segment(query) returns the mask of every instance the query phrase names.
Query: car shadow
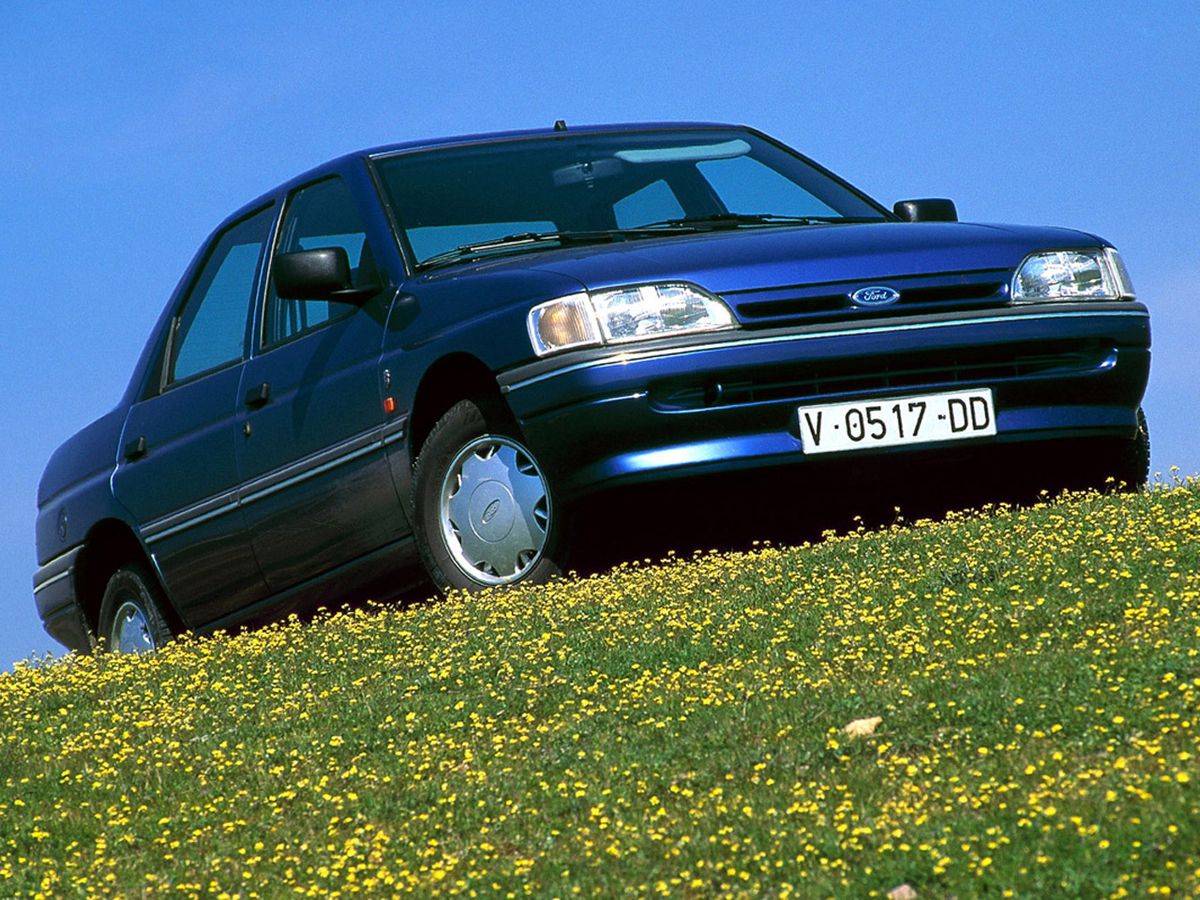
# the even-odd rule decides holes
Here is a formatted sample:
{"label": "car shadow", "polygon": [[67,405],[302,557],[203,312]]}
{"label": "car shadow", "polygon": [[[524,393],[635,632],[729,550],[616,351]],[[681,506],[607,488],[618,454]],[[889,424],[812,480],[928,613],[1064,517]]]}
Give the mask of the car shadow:
{"label": "car shadow", "polygon": [[921,519],[941,520],[951,511],[979,509],[989,504],[1025,505],[1056,496],[1064,490],[1104,486],[1104,478],[1088,471],[1079,461],[1088,459],[1087,447],[1065,442],[1052,453],[1045,448],[1001,447],[978,448],[972,452],[930,452],[918,457],[893,455],[864,460],[837,461],[716,479],[691,479],[662,486],[628,488],[583,502],[578,506],[572,543],[572,567],[581,574],[592,574],[631,559],[657,561],[672,553],[682,557],[698,551],[746,551],[764,541],[781,547],[819,542],[826,533],[880,528]]}
{"label": "car shadow", "polygon": [[[1089,458],[1088,447],[1066,441],[1056,448],[994,447],[877,457],[866,460],[841,460],[747,473],[626,487],[579,501],[573,506],[568,563],[571,572],[581,576],[598,575],[626,561],[658,562],[671,554],[684,558],[696,552],[745,552],[765,542],[782,547],[819,543],[829,531],[842,534],[862,528],[872,530],[921,519],[941,520],[951,511],[979,509],[989,504],[1026,505],[1058,495],[1063,490],[1102,486],[1104,481],[1078,463]],[[374,601],[405,608],[438,601],[437,592],[416,567],[407,581],[376,585],[370,595]]]}

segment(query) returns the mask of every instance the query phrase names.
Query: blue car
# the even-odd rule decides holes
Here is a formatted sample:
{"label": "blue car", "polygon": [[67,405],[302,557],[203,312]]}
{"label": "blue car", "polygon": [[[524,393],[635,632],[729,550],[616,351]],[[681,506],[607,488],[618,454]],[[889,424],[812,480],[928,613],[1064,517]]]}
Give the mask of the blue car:
{"label": "blue car", "polygon": [[201,632],[269,619],[297,607],[393,592],[418,565],[440,590],[547,580],[570,558],[571,517],[585,498],[615,489],[646,490],[667,480],[818,473],[838,459],[895,472],[939,457],[1049,460],[1068,445],[1091,480],[1141,485],[1148,475],[1148,437],[1140,406],[1149,373],[1150,321],[1117,251],[1101,237],[1073,230],[960,223],[948,199],[902,200],[890,210],[812,161],[749,127],[697,123],[574,128],[560,122],[550,129],[406,143],[352,154],[320,166],[248,203],[217,228],[188,267],[142,352],[120,404],[67,441],[49,461],[38,491],[36,605],[50,635],[73,649],[151,650],[183,631]]}

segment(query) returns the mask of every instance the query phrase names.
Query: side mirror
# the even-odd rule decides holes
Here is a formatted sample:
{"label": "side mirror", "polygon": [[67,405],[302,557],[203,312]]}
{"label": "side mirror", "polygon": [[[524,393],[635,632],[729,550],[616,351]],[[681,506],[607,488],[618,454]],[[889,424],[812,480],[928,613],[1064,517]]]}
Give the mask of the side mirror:
{"label": "side mirror", "polygon": [[957,222],[958,218],[956,207],[952,200],[943,198],[925,198],[899,201],[894,204],[893,211],[901,220],[909,222],[935,221],[942,222]]}
{"label": "side mirror", "polygon": [[354,285],[346,251],[341,247],[329,247],[282,254],[275,257],[272,273],[277,294],[284,299],[307,300],[320,300],[361,304],[380,290],[378,283]]}

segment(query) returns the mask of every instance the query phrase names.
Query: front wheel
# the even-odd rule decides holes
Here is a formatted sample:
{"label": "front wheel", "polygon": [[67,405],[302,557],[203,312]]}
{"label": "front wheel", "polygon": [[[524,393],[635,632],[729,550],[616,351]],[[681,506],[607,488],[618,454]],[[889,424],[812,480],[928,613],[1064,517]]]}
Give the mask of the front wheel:
{"label": "front wheel", "polygon": [[1136,428],[1132,437],[1123,439],[1103,438],[1070,442],[1055,451],[1050,459],[1058,481],[1056,487],[1074,490],[1096,490],[1106,493],[1130,493],[1142,490],[1148,482],[1150,465],[1150,437],[1146,417],[1140,407],[1136,414]]}
{"label": "front wheel", "polygon": [[428,573],[439,588],[477,590],[485,587],[544,581],[560,572],[559,557],[562,550],[563,512],[553,502],[550,484],[531,451],[515,436],[515,429],[483,403],[469,400],[456,404],[437,422],[421,450],[414,471],[415,536]]}
{"label": "front wheel", "polygon": [[1112,470],[1100,472],[1105,476],[1111,476],[1114,480],[1118,490],[1136,491],[1145,486],[1149,478],[1151,446],[1147,420],[1143,408],[1137,409],[1137,427],[1134,438],[1122,445],[1109,461],[1106,468]]}
{"label": "front wheel", "polygon": [[152,651],[162,647],[174,637],[163,615],[157,581],[140,566],[132,564],[119,569],[109,580],[102,600],[99,618],[99,635],[108,651],[122,653],[139,653]]}

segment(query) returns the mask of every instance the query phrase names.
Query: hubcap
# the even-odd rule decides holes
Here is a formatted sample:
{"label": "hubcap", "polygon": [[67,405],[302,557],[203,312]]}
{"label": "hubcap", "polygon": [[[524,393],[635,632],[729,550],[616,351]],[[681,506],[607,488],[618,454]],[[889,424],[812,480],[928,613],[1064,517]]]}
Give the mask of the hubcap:
{"label": "hubcap", "polygon": [[547,484],[531,456],[521,445],[505,437],[484,436],[469,443],[455,456],[448,469],[441,488],[440,519],[444,539],[457,564],[472,579],[483,584],[502,585],[517,581],[538,563],[545,548],[551,511]]}
{"label": "hubcap", "polygon": [[155,649],[156,645],[150,631],[148,620],[142,608],[132,601],[124,601],[116,612],[110,638],[110,649],[122,653],[140,653]]}

